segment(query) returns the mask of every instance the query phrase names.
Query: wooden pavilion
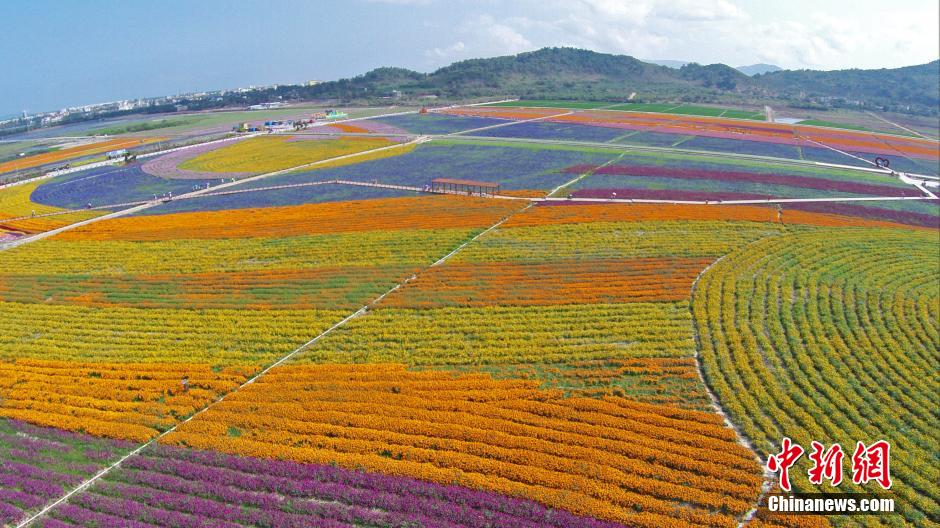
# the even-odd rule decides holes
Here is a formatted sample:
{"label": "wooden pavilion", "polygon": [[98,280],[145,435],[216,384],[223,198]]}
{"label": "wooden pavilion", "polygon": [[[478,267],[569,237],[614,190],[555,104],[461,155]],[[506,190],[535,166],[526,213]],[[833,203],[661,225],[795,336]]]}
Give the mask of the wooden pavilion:
{"label": "wooden pavilion", "polygon": [[431,192],[470,194],[484,195],[488,194],[490,195],[497,194],[500,189],[500,184],[498,183],[470,180],[442,178],[432,179],[431,186]]}

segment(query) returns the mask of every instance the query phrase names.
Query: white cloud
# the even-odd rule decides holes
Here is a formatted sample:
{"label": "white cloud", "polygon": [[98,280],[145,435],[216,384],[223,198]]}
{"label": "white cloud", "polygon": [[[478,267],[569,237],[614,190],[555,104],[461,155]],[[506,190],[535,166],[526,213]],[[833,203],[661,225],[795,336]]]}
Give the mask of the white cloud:
{"label": "white cloud", "polygon": [[440,59],[446,60],[445,63],[468,58],[515,54],[536,49],[534,45],[519,31],[510,25],[499,21],[489,15],[478,15],[467,20],[456,29],[456,34],[461,38],[453,44],[448,46],[429,49],[424,52],[426,57],[440,60],[431,60],[436,65],[441,65]]}
{"label": "white cloud", "polygon": [[424,54],[438,66],[457,59],[511,54],[547,46],[572,46],[648,59],[678,59],[705,63],[722,62],[735,66],[767,61],[788,68],[882,67],[926,62],[937,58],[937,7],[905,10],[876,2],[855,10],[832,3],[815,0],[792,0],[793,6],[771,5],[752,0],[517,0],[508,10],[502,2],[465,2],[473,15],[456,28],[451,45],[428,49]]}
{"label": "white cloud", "polygon": [[458,56],[465,50],[466,46],[461,40],[452,45],[444,48],[435,48],[425,51],[425,55],[431,57],[438,57],[445,58]]}
{"label": "white cloud", "polygon": [[492,45],[497,46],[506,53],[513,54],[533,49],[532,43],[520,33],[508,25],[495,22],[491,17],[481,17],[480,23],[476,29]]}
{"label": "white cloud", "polygon": [[673,20],[694,21],[734,20],[744,18],[746,14],[734,4],[727,0],[673,0],[673,1],[657,3],[652,12],[653,17],[665,18]]}

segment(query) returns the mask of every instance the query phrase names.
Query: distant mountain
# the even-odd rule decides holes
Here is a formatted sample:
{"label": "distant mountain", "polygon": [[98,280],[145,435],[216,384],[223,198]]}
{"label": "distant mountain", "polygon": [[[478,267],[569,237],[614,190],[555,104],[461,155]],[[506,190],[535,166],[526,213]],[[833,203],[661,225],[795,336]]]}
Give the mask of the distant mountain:
{"label": "distant mountain", "polygon": [[492,58],[463,60],[428,74],[398,69],[382,68],[354,78],[320,84],[303,90],[305,97],[335,97],[347,99],[369,95],[389,95],[392,88],[401,96],[427,94],[452,98],[514,96],[525,98],[545,98],[611,100],[626,100],[634,90],[647,99],[690,97],[696,100],[706,100],[721,96],[721,91],[735,91],[739,82],[749,82],[750,78],[724,65],[698,66],[685,65],[679,70],[638,60],[629,56],[606,54],[571,48],[544,48],[537,51]]}
{"label": "distant mountain", "polygon": [[725,91],[732,91],[740,87],[748,87],[751,82],[749,77],[736,69],[723,64],[713,64],[704,66],[696,63],[690,63],[683,66],[679,69],[679,77],[685,80],[693,82],[706,88],[716,88]]}
{"label": "distant mountain", "polygon": [[690,63],[688,61],[670,60],[644,60],[644,62],[664,66],[675,69],[678,69]]}
{"label": "distant mountain", "polygon": [[354,103],[386,103],[399,100],[402,104],[423,104],[430,95],[448,101],[503,98],[585,100],[651,102],[649,101],[765,104],[812,108],[845,108],[895,111],[923,115],[937,115],[940,104],[940,62],[894,69],[821,71],[803,70],[770,71],[749,76],[740,70],[723,64],[704,65],[687,63],[675,68],[639,60],[630,56],[607,54],[572,48],[545,48],[510,56],[464,60],[428,73],[393,67],[379,68],[356,77],[312,85],[283,85],[270,89],[225,94],[222,98],[178,102],[192,110],[232,106],[241,106],[274,101],[329,101],[333,104]]}
{"label": "distant mountain", "polygon": [[[747,66],[741,66],[734,68],[748,76],[782,70],[783,69],[775,65],[763,63],[760,63]],[[644,60],[644,62],[668,67],[674,69],[679,69],[689,64],[693,63],[689,61],[671,60]]]}
{"label": "distant mountain", "polygon": [[754,65],[736,67],[736,69],[748,76],[752,76],[770,72],[783,71],[780,67],[775,65],[763,63],[753,64]]}
{"label": "distant mountain", "polygon": [[[405,97],[428,95],[454,99],[492,97],[549,98],[583,100],[625,100],[635,91],[638,101],[736,102],[782,104],[815,108],[845,107],[935,115],[940,104],[938,62],[896,69],[823,71],[801,70],[769,71],[776,66],[760,64],[738,69],[721,64],[703,65],[687,63],[675,68],[638,60],[629,56],[606,54],[574,48],[545,48],[512,56],[464,60],[427,74],[396,68],[381,68],[355,78],[323,83],[312,87],[281,87],[276,95],[284,99],[336,98],[347,101],[386,96]],[[657,61],[672,65],[682,61]]]}
{"label": "distant mountain", "polygon": [[754,78],[760,86],[779,97],[833,106],[853,106],[872,107],[903,112],[936,115],[940,99],[940,60],[926,64],[890,69],[863,70],[855,69],[826,71],[804,70],[787,70],[767,73]]}

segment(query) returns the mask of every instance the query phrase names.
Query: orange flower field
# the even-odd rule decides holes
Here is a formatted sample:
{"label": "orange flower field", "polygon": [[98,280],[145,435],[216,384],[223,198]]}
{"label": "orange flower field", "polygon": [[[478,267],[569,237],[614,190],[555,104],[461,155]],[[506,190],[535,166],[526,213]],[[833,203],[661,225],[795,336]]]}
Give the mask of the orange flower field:
{"label": "orange flower field", "polygon": [[[626,204],[600,204],[596,205],[573,205],[561,207],[535,207],[526,215],[515,216],[505,225],[514,227],[608,221],[649,221],[666,220],[743,221],[777,223],[777,213],[775,208],[743,205],[720,205]],[[883,221],[786,209],[783,216],[784,223],[802,225],[825,226],[893,227],[898,228],[917,229],[911,226]]]}
{"label": "orange flower field", "polygon": [[710,259],[637,259],[633,260],[560,260],[548,263],[521,263],[515,262],[447,265],[433,268],[383,301],[381,306],[424,308],[453,305],[458,306],[476,306],[499,305],[509,306],[638,302],[647,301],[675,301],[688,299],[692,283],[700,271],[710,263]]}
{"label": "orange flower field", "polygon": [[[227,392],[246,380],[252,368],[232,367],[217,369],[205,364],[145,364],[98,362],[53,361],[24,359],[8,362],[0,361],[0,392],[3,396],[0,416],[111,438],[138,441],[145,441]],[[181,380],[186,375],[190,380],[190,388],[184,392]]]}
{"label": "orange flower field", "polygon": [[291,207],[275,207],[259,209],[243,209],[221,212],[178,213],[169,215],[119,218],[105,223],[98,223],[64,233],[60,238],[64,240],[136,240],[211,239],[265,236],[263,237],[384,230],[485,227],[520,209],[525,204],[513,201],[497,201],[456,196],[442,196],[431,198],[396,198],[376,200],[314,204]]}
{"label": "orange flower field", "polygon": [[475,487],[533,499],[555,507],[639,526],[735,526],[734,516],[744,512],[757,495],[761,480],[756,461],[714,414],[636,403],[620,398],[591,399],[562,397],[558,392],[539,390],[534,382],[496,381],[481,375],[454,377],[445,373],[416,373],[395,365],[290,367],[280,367],[165,438],[167,443],[240,454],[268,456],[306,462],[328,463]]}
{"label": "orange flower field", "polygon": [[93,142],[83,145],[56,150],[49,152],[26,157],[16,160],[0,163],[0,174],[11,171],[25,169],[85,156],[104,153],[109,151],[129,148],[146,143],[159,141],[163,138],[118,138],[109,140]]}

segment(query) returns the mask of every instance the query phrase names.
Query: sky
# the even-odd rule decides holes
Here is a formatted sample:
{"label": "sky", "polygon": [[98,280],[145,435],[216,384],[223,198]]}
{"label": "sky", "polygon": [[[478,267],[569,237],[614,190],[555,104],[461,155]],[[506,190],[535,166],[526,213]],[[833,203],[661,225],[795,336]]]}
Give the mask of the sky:
{"label": "sky", "polygon": [[380,66],[399,66],[426,72],[462,59],[514,54],[550,46],[570,46],[655,60],[678,60],[739,66],[764,62],[790,69],[824,69],[896,67],[930,62],[940,57],[940,3],[935,0],[625,0],[247,0],[152,0],[5,0],[0,3],[0,114],[52,110],[75,105],[207,90],[350,77]]}

